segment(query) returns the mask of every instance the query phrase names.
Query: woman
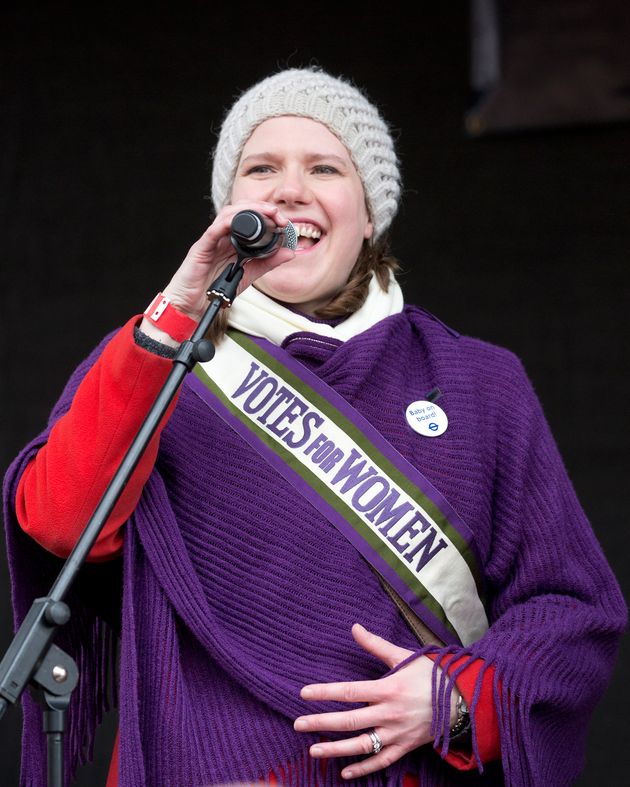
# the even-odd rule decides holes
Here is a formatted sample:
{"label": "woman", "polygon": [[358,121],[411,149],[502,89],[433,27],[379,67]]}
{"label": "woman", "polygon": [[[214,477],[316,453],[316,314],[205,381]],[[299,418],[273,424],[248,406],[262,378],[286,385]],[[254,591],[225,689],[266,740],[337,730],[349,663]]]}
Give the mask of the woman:
{"label": "woman", "polygon": [[[275,74],[244,93],[226,116],[214,155],[212,192],[217,216],[152,305],[103,342],[73,375],[45,430],[13,463],[4,485],[17,617],[23,614],[50,562],[35,542],[59,556],[68,554],[169,371],[170,359],[204,312],[208,285],[234,257],[229,228],[237,211],[254,210],[279,229],[292,222],[299,234],[298,246],[246,264],[239,295],[227,313],[232,332],[217,328],[217,356],[190,374],[92,551],[95,564],[123,556],[119,759],[109,776],[111,785],[193,785],[273,780],[296,784],[337,784],[357,779],[366,784],[570,784],[580,770],[587,719],[607,682],[627,615],[623,599],[571,487],[535,394],[520,363],[510,352],[457,334],[421,308],[404,305],[385,238],[401,194],[398,166],[390,133],[376,109],[356,87],[316,69],[293,69]],[[69,743],[74,758],[100,715],[107,644],[101,621],[79,606],[78,619],[65,638],[78,656],[83,683],[75,699]],[[33,733],[24,740],[23,779],[41,780],[42,746]],[[39,724],[39,714],[29,705],[25,715],[27,731]]]}

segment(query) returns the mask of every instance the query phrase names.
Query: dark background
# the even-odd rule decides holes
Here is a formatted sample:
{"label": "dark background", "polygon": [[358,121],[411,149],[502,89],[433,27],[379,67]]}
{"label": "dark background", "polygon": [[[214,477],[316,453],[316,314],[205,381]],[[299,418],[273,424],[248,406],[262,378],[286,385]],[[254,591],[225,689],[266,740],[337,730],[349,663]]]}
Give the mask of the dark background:
{"label": "dark background", "polygon": [[[466,3],[417,4],[411,13],[400,5],[365,2],[356,8],[322,4],[308,9],[248,4],[184,4],[148,13],[97,6],[79,13],[60,4],[39,10],[5,12],[1,36],[1,287],[2,411],[1,470],[42,427],[71,370],[105,334],[142,310],[165,283],[206,224],[210,210],[207,159],[224,111],[238,92],[278,68],[316,63],[365,87],[394,129],[403,170],[405,196],[392,232],[393,250],[403,263],[402,286],[408,301],[422,304],[459,331],[511,348],[521,357],[534,383],[583,506],[628,598],[628,395],[628,334],[630,130],[628,123],[557,117],[557,122],[472,137],[464,120],[480,99],[471,92],[470,14]],[[591,724],[586,766],[579,785],[623,785],[630,770],[628,739],[628,644],[625,638],[614,679]],[[1,784],[17,784],[19,712],[12,708],[2,721]],[[99,748],[100,765],[82,771],[80,785],[101,784],[115,719],[109,718]],[[0,646],[3,654],[11,638],[8,582],[3,561],[0,583]],[[528,93],[534,114],[536,93]]]}

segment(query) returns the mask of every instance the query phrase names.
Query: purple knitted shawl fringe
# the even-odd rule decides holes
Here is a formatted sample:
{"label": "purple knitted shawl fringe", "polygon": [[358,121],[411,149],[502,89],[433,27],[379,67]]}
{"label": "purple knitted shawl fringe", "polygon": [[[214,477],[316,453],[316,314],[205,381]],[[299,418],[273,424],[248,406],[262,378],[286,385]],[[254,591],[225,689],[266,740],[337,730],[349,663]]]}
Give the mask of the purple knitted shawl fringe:
{"label": "purple knitted shawl fringe", "polygon": [[[421,648],[356,551],[335,532],[192,394],[183,393],[162,437],[159,459],[125,532],[120,689],[120,785],[126,787],[250,783],[273,772],[283,785],[340,785],[341,761],[331,761],[325,770],[306,753],[318,736],[295,734],[292,720],[315,709],[299,699],[299,686],[311,681],[378,678],[387,673],[382,664],[348,641],[351,623],[357,621],[418,655],[437,653],[432,684],[434,746],[423,746],[396,764],[357,783],[368,786],[401,785],[405,771],[418,774],[422,787],[465,785],[571,785],[582,768],[588,720],[610,677],[628,615],[622,594],[577,500],[537,400],[519,361],[508,351],[453,333],[420,309],[410,307],[344,344],[301,336],[288,350],[339,391],[442,491],[475,534],[489,591],[490,631],[473,645]],[[95,728],[118,692],[115,683],[117,634],[71,590],[72,618],[57,642],[77,659],[81,679],[71,704],[66,742],[66,785],[79,764],[91,759]],[[77,386],[106,345],[108,336],[74,373],[51,415],[48,428],[18,455],[4,478],[4,511],[16,623],[22,619],[34,598],[47,592],[61,564],[27,537],[18,526],[13,509],[18,479],[60,416],[68,409]],[[501,762],[481,764],[474,723],[471,741],[479,770],[462,774],[442,760],[449,750],[448,711],[452,688],[460,672],[474,659],[484,660],[470,708],[473,720],[484,672],[494,666],[494,696],[501,736]],[[25,695],[21,785],[41,787],[47,782],[40,708]],[[444,440],[423,441],[404,425],[404,407],[438,386],[450,425]],[[239,577],[239,537],[248,549],[253,588]],[[468,656],[450,677],[438,667],[450,656]],[[188,483],[203,487],[193,507]],[[286,552],[285,543],[299,544],[306,554]],[[258,523],[243,535],[243,516]],[[239,491],[236,513],[231,513],[235,485]],[[335,703],[322,703],[318,710],[339,709]]]}

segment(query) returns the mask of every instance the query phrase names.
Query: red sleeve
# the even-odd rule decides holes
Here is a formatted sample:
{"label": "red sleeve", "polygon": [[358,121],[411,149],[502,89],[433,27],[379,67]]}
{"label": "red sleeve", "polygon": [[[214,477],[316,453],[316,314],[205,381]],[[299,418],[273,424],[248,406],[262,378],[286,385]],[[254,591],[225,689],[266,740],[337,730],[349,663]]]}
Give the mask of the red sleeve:
{"label": "red sleeve", "polygon": [[[46,443],[27,466],[19,482],[16,498],[16,513],[21,528],[50,552],[64,558],[70,553],[107,487],[168,375],[173,363],[140,347],[134,342],[133,329],[142,317],[136,315],[112,339],[79,385],[69,411],[55,424]],[[117,556],[123,547],[122,526],[137,505],[142,489],[152,470],[158,450],[160,434],[175,405],[176,397],[147,448],[90,553],[89,560],[100,561]]]}
{"label": "red sleeve", "polygon": [[[494,666],[489,666],[485,671],[481,680],[481,688],[475,712],[474,719],[479,757],[483,764],[501,758],[498,720],[493,696]],[[457,676],[456,684],[467,705],[471,706],[479,674],[484,663],[482,659],[476,659]],[[445,760],[459,770],[466,771],[477,767],[472,750],[472,744],[468,743],[465,748],[454,745],[450,746]],[[469,657],[465,656],[455,660],[444,660],[450,674]],[[437,654],[426,654],[435,661]]]}

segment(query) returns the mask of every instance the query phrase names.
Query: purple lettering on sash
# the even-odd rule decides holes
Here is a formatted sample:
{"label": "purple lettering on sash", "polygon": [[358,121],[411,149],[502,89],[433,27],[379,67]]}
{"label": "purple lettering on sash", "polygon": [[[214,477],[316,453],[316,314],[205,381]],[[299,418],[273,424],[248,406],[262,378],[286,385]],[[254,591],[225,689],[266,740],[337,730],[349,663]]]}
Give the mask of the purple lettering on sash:
{"label": "purple lettering on sash", "polygon": [[318,428],[324,423],[324,418],[312,411],[306,413],[302,419],[302,425],[304,432],[302,436],[295,440],[290,439],[294,434],[290,432],[282,439],[291,449],[299,448],[306,444],[310,438],[312,433],[312,427],[314,426]]}
{"label": "purple lettering on sash", "polygon": [[344,453],[340,448],[336,448],[320,465],[320,469],[324,472],[329,472],[332,468],[336,464],[344,457]]}
{"label": "purple lettering on sash", "polygon": [[319,433],[313,440],[304,450],[304,454],[307,455],[319,446],[328,440],[327,436],[323,433]]}
{"label": "purple lettering on sash", "polygon": [[393,504],[400,499],[400,493],[395,489],[391,489],[389,496],[383,500],[377,505],[366,515],[368,520],[374,523],[380,529],[385,532],[391,528],[406,514],[414,508],[409,502],[404,502],[395,508]]}
{"label": "purple lettering on sash", "polygon": [[[411,563],[417,553],[422,549],[422,553],[418,561],[416,571],[421,570],[439,551],[447,546],[447,542],[441,539],[433,550],[431,548],[437,534],[434,527],[430,527],[429,531],[425,537],[411,550],[403,555],[406,560]],[[424,533],[425,528],[421,529]]]}
{"label": "purple lettering on sash", "polygon": [[[362,512],[366,512],[380,503],[387,495],[390,490],[390,486],[386,480],[380,476],[376,476],[368,479],[359,485],[355,491],[352,498],[352,504],[355,509]],[[374,494],[366,501],[360,500],[363,496],[372,491],[375,485],[381,485],[382,489],[377,489]]]}
{"label": "purple lettering on sash", "polygon": [[264,413],[256,418],[260,423],[265,424],[270,415],[283,403],[287,403],[293,399],[294,395],[291,391],[284,386],[281,386],[275,394],[276,399]]}
{"label": "purple lettering on sash", "polygon": [[365,458],[355,464],[355,460],[359,459],[361,455],[356,449],[352,449],[351,454],[332,480],[331,484],[335,484],[345,479],[347,479],[341,488],[341,493],[345,493],[369,477],[375,475],[377,471],[374,467],[371,467],[361,475],[361,471],[364,467],[366,463]]}
{"label": "purple lettering on sash", "polygon": [[[270,376],[260,382],[249,394],[242,404],[243,410],[249,414],[254,414],[263,407],[265,407],[276,392],[278,388],[278,381],[274,378]],[[261,394],[263,394],[262,398],[258,401],[255,399]],[[269,389],[266,393],[265,389]]]}
{"label": "purple lettering on sash", "polygon": [[298,416],[303,414],[308,411],[308,405],[296,396],[293,401],[283,410],[275,422],[267,425],[268,429],[281,437],[289,430],[289,426],[281,426],[282,422],[286,419],[289,424],[293,422]]}
{"label": "purple lettering on sash", "polygon": [[320,464],[335,448],[335,444],[331,440],[327,440],[327,441],[317,448],[313,454],[312,459],[315,464]]}
{"label": "purple lettering on sash", "polygon": [[268,376],[268,372],[266,370],[262,370],[259,376],[255,379],[251,381],[252,375],[261,368],[258,364],[252,361],[251,366],[244,380],[230,398],[234,399],[246,392],[263,379]]}
{"label": "purple lettering on sash", "polygon": [[[424,532],[431,525],[419,511],[415,510],[412,518],[406,523],[396,530],[396,532],[391,532],[396,528],[391,528],[387,535],[388,539],[399,553],[403,553],[407,547],[411,544],[412,540],[418,532]],[[420,531],[418,531],[417,525],[418,521],[422,523]]]}

